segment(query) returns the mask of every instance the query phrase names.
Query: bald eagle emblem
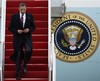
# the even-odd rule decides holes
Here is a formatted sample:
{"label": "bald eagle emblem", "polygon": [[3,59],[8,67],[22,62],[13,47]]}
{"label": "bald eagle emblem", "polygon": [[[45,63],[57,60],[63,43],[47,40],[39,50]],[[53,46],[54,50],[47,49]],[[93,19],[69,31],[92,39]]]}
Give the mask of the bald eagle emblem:
{"label": "bald eagle emblem", "polygon": [[62,40],[62,44],[63,46],[68,48],[68,46],[70,50],[75,50],[77,48],[79,48],[79,50],[84,43],[85,43],[85,39],[83,39],[79,45],[76,43],[80,41],[82,33],[83,33],[83,29],[75,25],[70,25],[72,26],[65,27],[62,31],[64,35],[64,37],[66,41],[65,42],[62,38],[61,42]]}

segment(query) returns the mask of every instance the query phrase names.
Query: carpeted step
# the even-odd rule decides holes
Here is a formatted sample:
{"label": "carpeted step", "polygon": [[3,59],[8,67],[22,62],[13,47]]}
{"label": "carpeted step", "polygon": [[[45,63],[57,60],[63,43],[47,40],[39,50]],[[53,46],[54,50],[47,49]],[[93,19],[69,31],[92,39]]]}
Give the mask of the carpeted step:
{"label": "carpeted step", "polygon": [[[34,22],[37,30],[37,28],[48,28],[48,22],[46,21],[36,21]],[[10,21],[6,21],[6,28],[8,28]]]}
{"label": "carpeted step", "polygon": [[[48,56],[48,50],[46,49],[33,49],[33,53],[32,56]],[[13,49],[6,49],[5,52],[5,56],[11,56],[13,53]]]}
{"label": "carpeted step", "polygon": [[[48,29],[46,28],[36,28],[36,30],[32,33],[35,34],[48,34]],[[12,34],[7,28],[6,30],[6,34]]]}
{"label": "carpeted step", "polygon": [[[33,14],[34,20],[37,21],[48,21],[48,14]],[[6,14],[6,19],[7,21],[11,20],[11,18],[12,14]]]}
{"label": "carpeted step", "polygon": [[[48,49],[48,43],[46,42],[33,42],[33,45],[34,49]],[[11,42],[6,42],[5,45],[6,43],[5,48],[6,49],[13,49],[13,43]]]}
{"label": "carpeted step", "polygon": [[[26,6],[28,7],[47,7],[48,5],[48,1],[46,0],[7,0],[7,7],[18,7],[19,5],[19,3],[23,2],[28,5]],[[12,4],[13,1],[14,4]]]}
{"label": "carpeted step", "polygon": [[[46,56],[32,56],[31,60],[30,60],[29,64],[48,64],[48,57]],[[14,62],[12,60],[11,61],[7,55],[5,58],[5,64],[14,64]]]}
{"label": "carpeted step", "polygon": [[[27,64],[27,70],[30,71],[47,71],[48,69],[48,64]],[[16,69],[15,64],[5,64],[5,71],[16,71]]]}
{"label": "carpeted step", "polygon": [[[48,12],[48,8],[46,7],[27,7],[27,11],[28,13],[37,14],[47,14]],[[14,13],[18,12],[18,8],[17,7],[13,8],[15,7],[7,7],[6,10],[7,10],[6,13],[9,14],[16,14]]]}
{"label": "carpeted step", "polygon": [[[26,74],[21,77],[23,78],[47,78],[48,76],[48,71],[27,71],[27,73]],[[5,78],[15,78],[16,72],[14,71],[4,71]]]}
{"label": "carpeted step", "polygon": [[[21,81],[48,81],[48,78],[22,78]],[[16,78],[4,78],[4,81],[17,81]]]}
{"label": "carpeted step", "polygon": [[[47,42],[48,40],[48,35],[40,34],[37,35],[37,34],[34,35],[33,33],[32,38],[33,42]],[[6,35],[6,42],[12,42],[13,40],[13,36],[11,35]]]}

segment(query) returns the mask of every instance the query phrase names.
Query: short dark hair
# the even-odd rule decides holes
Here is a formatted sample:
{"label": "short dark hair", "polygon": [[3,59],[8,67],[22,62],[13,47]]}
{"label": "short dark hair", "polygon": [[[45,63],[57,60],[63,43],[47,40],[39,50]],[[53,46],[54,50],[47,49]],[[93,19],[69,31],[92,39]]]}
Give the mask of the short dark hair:
{"label": "short dark hair", "polygon": [[26,6],[26,4],[25,3],[21,3],[20,2],[19,7]]}

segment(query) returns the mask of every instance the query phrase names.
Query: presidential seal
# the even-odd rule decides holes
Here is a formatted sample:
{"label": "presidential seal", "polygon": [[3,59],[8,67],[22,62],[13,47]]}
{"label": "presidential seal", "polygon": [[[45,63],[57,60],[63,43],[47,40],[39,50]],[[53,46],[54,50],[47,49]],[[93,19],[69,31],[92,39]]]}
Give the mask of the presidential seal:
{"label": "presidential seal", "polygon": [[93,54],[96,50],[98,46],[99,42],[99,33],[96,25],[94,21],[88,16],[82,13],[78,12],[68,12],[64,14],[62,18],[56,19],[52,24],[52,33],[54,33],[54,38],[55,48],[55,52],[58,59],[69,62],[78,62],[84,60],[92,55],[93,55]]}

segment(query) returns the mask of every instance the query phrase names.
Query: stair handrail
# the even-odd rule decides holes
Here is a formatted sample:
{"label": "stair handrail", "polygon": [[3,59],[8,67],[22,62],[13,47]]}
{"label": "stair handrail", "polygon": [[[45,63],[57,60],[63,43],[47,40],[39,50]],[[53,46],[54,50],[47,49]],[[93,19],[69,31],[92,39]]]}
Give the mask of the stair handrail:
{"label": "stair handrail", "polygon": [[5,24],[6,16],[6,0],[1,0],[1,28],[0,32],[1,30],[0,34],[0,38],[1,44],[0,42],[1,46],[0,53],[1,57],[0,61],[1,59],[1,71],[2,69],[1,74],[1,78],[0,76],[1,80],[2,81],[4,81],[4,65],[5,59],[4,61],[5,55],[5,32],[6,24],[5,26],[6,22]]}
{"label": "stair handrail", "polygon": [[51,39],[49,47],[50,48],[49,51],[50,51],[49,56],[49,81],[56,81],[56,55],[54,51],[54,34],[51,34]]}
{"label": "stair handrail", "polygon": [[51,2],[52,1],[48,0],[48,72],[49,70],[48,77],[48,81],[52,81],[51,78],[52,78],[52,74],[51,61],[51,9],[50,4],[51,6]]}
{"label": "stair handrail", "polygon": [[[2,56],[1,51],[0,52],[0,81],[2,81]],[[0,40],[0,50],[1,50],[1,49],[2,44]]]}
{"label": "stair handrail", "polygon": [[51,33],[51,0],[48,0],[48,61],[49,75],[49,81],[56,81],[56,55],[54,51],[54,33]]}
{"label": "stair handrail", "polygon": [[1,56],[0,61],[0,81],[5,81],[3,80],[4,78],[3,79],[4,75],[4,58],[5,46],[4,42],[0,42],[0,58]]}
{"label": "stair handrail", "polygon": [[54,46],[54,33],[52,33],[51,37],[52,35],[51,49],[52,47],[52,56],[51,60],[52,62],[51,61],[52,67],[52,81],[56,81],[56,56],[54,48],[55,44]]}

